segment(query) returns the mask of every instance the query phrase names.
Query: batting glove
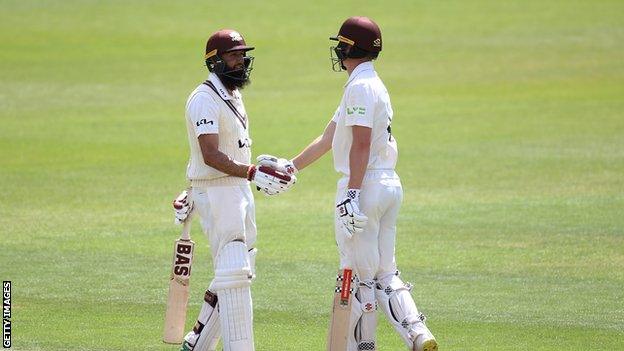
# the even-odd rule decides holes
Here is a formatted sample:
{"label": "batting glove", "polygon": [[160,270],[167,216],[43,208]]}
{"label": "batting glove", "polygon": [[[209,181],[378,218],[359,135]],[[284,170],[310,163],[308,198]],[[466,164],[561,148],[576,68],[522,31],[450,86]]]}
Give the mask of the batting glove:
{"label": "batting glove", "polygon": [[263,166],[267,166],[274,169],[278,170],[287,174],[294,175],[298,173],[298,169],[297,169],[292,161],[267,154],[264,154],[257,157],[257,161],[258,165]]}
{"label": "batting glove", "polygon": [[367,223],[368,219],[359,209],[359,201],[360,189],[348,189],[343,200],[336,205],[336,215],[338,219],[342,224],[344,231],[348,238],[350,238],[356,233],[362,232]]}
{"label": "batting glove", "polygon": [[247,179],[251,181],[256,185],[257,189],[261,191],[266,195],[270,196],[282,193],[290,189],[296,182],[296,176],[285,173],[267,166],[259,165],[261,166],[250,165],[247,172]]}
{"label": "batting glove", "polygon": [[174,224],[182,224],[188,217],[192,209],[192,204],[188,198],[188,191],[184,190],[173,202],[174,213],[175,217]]}

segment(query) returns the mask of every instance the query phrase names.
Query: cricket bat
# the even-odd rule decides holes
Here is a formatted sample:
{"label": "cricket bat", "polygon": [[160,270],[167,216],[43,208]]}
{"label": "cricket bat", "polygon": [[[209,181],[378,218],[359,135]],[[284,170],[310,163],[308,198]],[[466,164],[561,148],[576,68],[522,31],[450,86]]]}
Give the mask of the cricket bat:
{"label": "cricket bat", "polygon": [[352,289],[353,278],[352,269],[346,268],[338,271],[337,277],[330,324],[327,343],[327,351],[345,351],[347,348],[347,343],[352,301],[353,287]]}
{"label": "cricket bat", "polygon": [[191,215],[189,215],[183,223],[182,233],[179,239],[175,241],[174,248],[172,269],[170,277],[168,298],[167,303],[164,326],[163,339],[164,343],[179,344],[183,341],[190,287],[189,287],[194,247],[194,243],[190,238]]}

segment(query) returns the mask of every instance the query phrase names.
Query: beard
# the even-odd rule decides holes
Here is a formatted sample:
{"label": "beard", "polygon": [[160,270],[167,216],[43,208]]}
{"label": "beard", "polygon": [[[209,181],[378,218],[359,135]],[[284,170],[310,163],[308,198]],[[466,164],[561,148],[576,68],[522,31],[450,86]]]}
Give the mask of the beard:
{"label": "beard", "polygon": [[226,88],[232,91],[236,89],[242,89],[250,83],[249,75],[244,68],[239,70],[234,70],[224,73],[217,74],[219,78],[223,84]]}

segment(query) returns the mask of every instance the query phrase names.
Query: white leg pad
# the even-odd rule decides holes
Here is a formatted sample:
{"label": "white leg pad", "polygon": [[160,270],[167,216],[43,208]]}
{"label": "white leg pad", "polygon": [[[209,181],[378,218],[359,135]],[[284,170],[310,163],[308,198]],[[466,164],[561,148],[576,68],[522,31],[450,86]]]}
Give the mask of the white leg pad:
{"label": "white leg pad", "polygon": [[215,277],[212,282],[209,289],[217,293],[219,304],[219,312],[224,351],[254,351],[253,338],[253,317],[250,287],[253,275],[251,267],[249,253],[246,246],[243,242],[235,241],[225,245],[218,254],[215,261]]}
{"label": "white leg pad", "polygon": [[356,339],[356,328],[357,328],[362,316],[362,310],[361,305],[357,298],[352,298],[348,333],[347,338],[347,351],[358,351],[358,344],[359,340]]}
{"label": "white leg pad", "polygon": [[369,281],[360,281],[358,285],[358,289],[356,293],[356,298],[359,302],[361,312],[359,320],[355,325],[354,332],[354,336],[357,346],[356,351],[372,351],[376,350],[377,304],[375,293],[375,282],[371,280]]}
{"label": "white leg pad", "polygon": [[235,241],[227,244],[223,247],[217,255],[215,262],[215,276],[209,287],[210,291],[219,291],[225,289],[232,288],[249,287],[251,283],[251,279],[253,275],[248,251],[245,243],[239,241]]}
{"label": "white leg pad", "polygon": [[434,338],[424,322],[425,318],[418,310],[410,293],[412,286],[408,283],[404,283],[399,277],[399,272],[378,278],[375,292],[377,300],[388,319],[410,350],[418,351],[422,351],[422,344],[426,341]]}
{"label": "white leg pad", "polygon": [[198,320],[193,330],[195,333],[199,335],[193,351],[215,351],[220,337],[220,328],[218,304],[218,300],[217,295],[208,290],[205,292],[204,302],[201,309]]}

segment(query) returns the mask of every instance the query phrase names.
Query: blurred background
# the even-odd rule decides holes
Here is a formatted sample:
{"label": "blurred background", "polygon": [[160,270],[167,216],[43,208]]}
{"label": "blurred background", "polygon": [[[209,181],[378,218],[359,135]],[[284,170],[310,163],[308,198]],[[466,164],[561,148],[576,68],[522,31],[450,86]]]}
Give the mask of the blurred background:
{"label": "blurred background", "polygon": [[[338,105],[347,74],[331,72],[328,39],[348,16],[371,16],[382,29],[384,48],[375,66],[390,93],[394,109],[393,132],[400,148],[398,170],[406,193],[398,225],[397,259],[403,279],[415,283],[413,294],[442,350],[624,350],[624,1],[311,1],[48,1],[0,0],[0,277],[13,282],[13,350],[177,350],[161,341],[172,246],[180,228],[174,227],[170,201],[186,186],[185,171],[188,153],[184,114],[187,95],[208,76],[203,61],[205,42],[214,30],[236,28],[256,50],[252,84],[242,91],[250,120],[254,157],[265,152],[291,158],[321,132]],[[294,190],[275,199],[256,195],[259,257],[257,278],[253,286],[256,350],[324,350],[337,258],[332,225],[336,175],[329,155],[302,173]],[[212,273],[208,244],[196,222],[191,233],[197,243],[187,329],[193,324]],[[379,351],[405,349],[401,341],[380,314]]]}

